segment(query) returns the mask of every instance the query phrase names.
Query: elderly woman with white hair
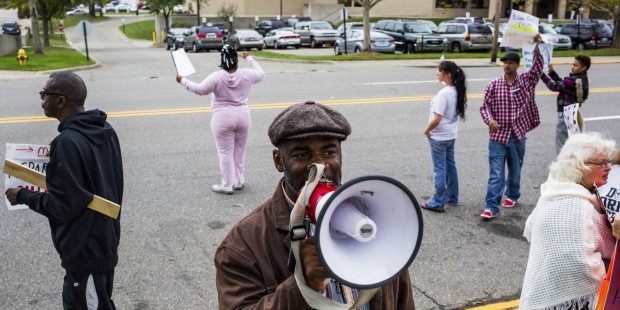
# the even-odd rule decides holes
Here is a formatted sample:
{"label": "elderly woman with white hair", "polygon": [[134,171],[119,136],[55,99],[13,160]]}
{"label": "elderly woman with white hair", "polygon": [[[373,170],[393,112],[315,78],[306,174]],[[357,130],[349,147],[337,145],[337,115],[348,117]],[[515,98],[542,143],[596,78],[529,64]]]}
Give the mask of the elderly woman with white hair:
{"label": "elderly woman with white hair", "polygon": [[612,256],[615,240],[604,209],[597,194],[597,187],[606,184],[611,167],[609,158],[615,147],[615,142],[595,133],[588,134],[575,134],[568,139],[555,160],[550,166],[550,172],[547,181],[541,185],[541,195],[535,208],[527,220],[524,235],[531,244],[520,301],[520,309],[574,309],[595,309],[601,284],[606,274],[605,261]]}

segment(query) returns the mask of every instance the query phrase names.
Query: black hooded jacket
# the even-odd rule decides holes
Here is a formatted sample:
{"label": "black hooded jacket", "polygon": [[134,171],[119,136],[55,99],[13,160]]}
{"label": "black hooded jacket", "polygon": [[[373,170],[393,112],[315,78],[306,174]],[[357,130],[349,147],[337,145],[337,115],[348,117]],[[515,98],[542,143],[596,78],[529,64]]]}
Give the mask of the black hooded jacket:
{"label": "black hooded jacket", "polygon": [[89,274],[103,272],[113,269],[118,261],[117,249],[120,241],[120,215],[116,220],[86,207],[96,195],[116,203],[122,206],[123,186],[123,168],[119,140],[114,130],[106,120],[107,116],[104,112],[97,110],[89,110],[63,119],[58,127],[60,133],[52,142],[50,148],[50,162],[47,168],[46,179],[48,193],[33,192],[23,188],[18,193],[18,202],[26,204],[33,210],[47,217],[49,221],[53,243],[60,256],[64,269],[80,274]]}

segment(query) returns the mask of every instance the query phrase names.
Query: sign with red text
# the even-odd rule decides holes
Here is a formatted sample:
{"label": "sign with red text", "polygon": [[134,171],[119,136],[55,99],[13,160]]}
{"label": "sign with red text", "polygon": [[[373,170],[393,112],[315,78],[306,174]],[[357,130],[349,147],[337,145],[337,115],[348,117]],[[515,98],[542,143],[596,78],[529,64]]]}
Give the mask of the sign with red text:
{"label": "sign with red text", "polygon": [[[49,145],[17,144],[6,143],[6,159],[10,159],[19,163],[22,165],[35,170],[44,174],[46,173],[47,166],[49,162]],[[26,188],[33,191],[46,192],[46,190],[11,176],[5,173],[5,189],[17,187]],[[9,210],[26,209],[29,207],[25,205],[21,205],[11,206],[6,196],[5,199],[6,203]]]}

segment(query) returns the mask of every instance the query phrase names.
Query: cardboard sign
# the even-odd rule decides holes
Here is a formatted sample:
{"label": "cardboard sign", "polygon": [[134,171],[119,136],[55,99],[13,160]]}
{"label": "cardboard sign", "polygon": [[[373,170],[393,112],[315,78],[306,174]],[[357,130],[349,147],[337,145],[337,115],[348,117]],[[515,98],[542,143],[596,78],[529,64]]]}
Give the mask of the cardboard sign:
{"label": "cardboard sign", "polygon": [[604,185],[598,188],[598,192],[602,202],[606,209],[610,222],[613,222],[617,213],[620,212],[620,165],[613,165],[611,170],[608,176],[608,182]]}
{"label": "cardboard sign", "polygon": [[529,14],[513,9],[502,39],[501,47],[505,47],[520,48],[527,45],[528,41],[531,41],[538,32],[539,18],[533,16]]}
{"label": "cardboard sign", "polygon": [[618,245],[618,241],[616,241],[616,245],[614,251],[606,277],[601,286],[598,299],[598,304],[595,310],[614,310],[620,308],[620,266],[615,266],[617,261],[620,256],[620,248]]}
{"label": "cardboard sign", "polygon": [[[6,143],[6,158],[14,161],[24,166],[39,172],[45,174],[49,160],[49,145],[17,144]],[[17,187],[27,188],[32,191],[47,192],[45,186],[41,186],[29,183],[5,173],[5,189]],[[6,204],[9,210],[28,209],[28,206],[24,205],[11,206],[10,202],[5,198]]]}
{"label": "cardboard sign", "polygon": [[579,105],[580,104],[577,103],[566,106],[564,106],[563,109],[564,120],[567,127],[568,135],[569,137],[576,133],[580,133],[580,129],[578,121],[577,116],[579,109]]}
{"label": "cardboard sign", "polygon": [[[547,72],[552,59],[553,53],[553,45],[549,44],[541,43],[539,45],[539,50],[542,56],[543,60],[543,71]],[[529,40],[527,45],[523,46],[522,51],[523,58],[526,70],[532,67],[533,63],[535,44],[532,40]]]}

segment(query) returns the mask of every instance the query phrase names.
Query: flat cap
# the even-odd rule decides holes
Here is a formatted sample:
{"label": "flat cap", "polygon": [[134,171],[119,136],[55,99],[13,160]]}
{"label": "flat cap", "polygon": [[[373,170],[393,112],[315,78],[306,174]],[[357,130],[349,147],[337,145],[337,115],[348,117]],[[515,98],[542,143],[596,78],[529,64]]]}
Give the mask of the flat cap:
{"label": "flat cap", "polygon": [[293,105],[287,108],[276,117],[269,127],[268,131],[268,135],[272,144],[276,146],[284,140],[310,138],[311,137],[332,137],[344,141],[351,132],[351,126],[345,117],[337,111],[327,106],[311,101],[307,102]]}
{"label": "flat cap", "polygon": [[520,56],[515,52],[509,52],[505,54],[505,56],[500,59],[500,61],[505,62],[508,60],[511,60],[518,64],[519,62],[520,64]]}

